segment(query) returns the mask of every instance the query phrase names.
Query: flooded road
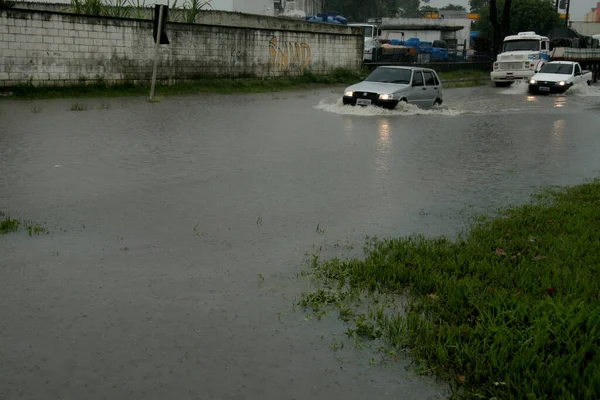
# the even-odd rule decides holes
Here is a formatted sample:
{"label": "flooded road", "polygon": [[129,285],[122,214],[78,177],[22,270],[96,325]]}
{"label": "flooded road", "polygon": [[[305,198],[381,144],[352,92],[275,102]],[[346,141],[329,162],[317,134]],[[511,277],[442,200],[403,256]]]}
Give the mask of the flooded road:
{"label": "flooded road", "polygon": [[540,186],[578,183],[600,175],[600,87],[590,87],[561,96],[530,97],[518,86],[504,90],[488,87],[446,90],[443,108],[424,112],[409,106],[393,111],[341,107],[338,97],[343,89],[252,95],[207,95],[168,97],[155,104],[142,99],[0,101],[0,210],[11,216],[36,221],[49,228],[50,234],[30,237],[24,232],[0,237],[0,399],[166,399],[383,399],[387,398],[444,399],[446,386],[429,378],[416,377],[407,360],[391,366],[370,365],[371,352],[347,346],[334,353],[330,343],[343,337],[345,326],[334,318],[306,321],[301,310],[294,312],[291,305],[308,283],[296,277],[306,255],[322,245],[351,244],[360,247],[366,235],[382,237],[413,234],[454,235],[474,212],[493,212],[496,207],[525,202]]}

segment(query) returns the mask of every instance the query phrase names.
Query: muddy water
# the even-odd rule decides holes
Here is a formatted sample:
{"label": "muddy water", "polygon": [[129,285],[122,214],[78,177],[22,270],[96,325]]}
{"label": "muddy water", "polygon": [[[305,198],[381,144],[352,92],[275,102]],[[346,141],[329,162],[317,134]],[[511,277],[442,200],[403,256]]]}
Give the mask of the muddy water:
{"label": "muddy water", "polygon": [[447,90],[444,107],[426,112],[409,106],[395,111],[343,108],[337,99],[341,89],[278,94],[168,97],[156,104],[140,99],[77,100],[86,111],[71,111],[73,101],[0,101],[0,210],[14,216],[44,223],[52,233],[32,238],[23,233],[0,236],[0,398],[175,399],[320,399],[443,398],[447,387],[432,379],[414,377],[406,360],[389,366],[370,365],[371,352],[348,347],[334,353],[329,346],[343,337],[344,325],[333,319],[305,321],[304,314],[290,306],[307,284],[295,278],[305,254],[327,244],[361,243],[365,235],[455,234],[473,212],[492,211],[498,206],[528,201],[528,195],[542,185],[578,183],[599,175],[600,92],[596,86],[562,96],[530,97],[519,87],[504,89],[482,88]]}

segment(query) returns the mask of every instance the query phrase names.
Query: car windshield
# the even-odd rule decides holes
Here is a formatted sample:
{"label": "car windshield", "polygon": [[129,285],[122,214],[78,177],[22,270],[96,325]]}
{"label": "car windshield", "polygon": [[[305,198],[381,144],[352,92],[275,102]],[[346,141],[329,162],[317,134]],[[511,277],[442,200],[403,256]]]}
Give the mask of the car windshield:
{"label": "car windshield", "polygon": [[503,48],[503,52],[520,51],[540,51],[540,40],[512,40],[504,42]]}
{"label": "car windshield", "polygon": [[569,64],[557,64],[547,63],[541,68],[540,73],[558,74],[562,74],[571,75],[573,70],[573,65]]}
{"label": "car windshield", "polygon": [[365,81],[372,82],[392,83],[403,84],[409,84],[411,79],[412,72],[408,69],[396,68],[378,68],[365,79]]}

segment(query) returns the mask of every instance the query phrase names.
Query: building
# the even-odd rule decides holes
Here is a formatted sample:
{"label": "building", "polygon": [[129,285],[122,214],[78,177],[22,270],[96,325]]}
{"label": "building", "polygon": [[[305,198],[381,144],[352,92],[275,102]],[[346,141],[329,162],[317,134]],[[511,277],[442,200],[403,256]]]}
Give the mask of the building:
{"label": "building", "polygon": [[456,14],[455,10],[450,12],[445,12],[436,19],[430,18],[382,18],[381,22],[382,34],[383,39],[390,39],[406,40],[412,38],[417,38],[422,41],[431,42],[438,40],[442,40],[447,41],[448,45],[460,52],[468,49],[470,41],[471,27],[471,21],[468,17],[466,12],[458,12],[461,14]]}
{"label": "building", "polygon": [[215,10],[239,12],[254,14],[266,15],[275,16],[274,8],[274,4],[273,0],[210,0],[210,8]]}
{"label": "building", "polygon": [[284,16],[303,18],[307,16],[312,16],[317,14],[323,12],[323,0],[273,0],[276,14]]}
{"label": "building", "polygon": [[587,22],[600,22],[600,2],[598,2],[596,7],[591,9],[591,11],[587,13],[585,13],[584,17],[584,21]]}

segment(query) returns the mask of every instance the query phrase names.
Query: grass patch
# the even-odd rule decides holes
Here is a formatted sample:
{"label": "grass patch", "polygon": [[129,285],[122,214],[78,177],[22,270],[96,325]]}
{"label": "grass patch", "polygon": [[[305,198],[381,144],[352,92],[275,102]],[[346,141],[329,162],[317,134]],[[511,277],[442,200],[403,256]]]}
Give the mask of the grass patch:
{"label": "grass patch", "polygon": [[[317,75],[309,73],[299,76],[264,78],[217,78],[207,77],[186,82],[182,82],[171,85],[161,85],[157,83],[156,90],[156,96],[180,95],[202,93],[258,93],[311,88],[317,85],[350,84],[358,82],[360,77],[365,75],[342,69],[338,69],[330,75]],[[71,86],[56,87],[24,85],[12,87],[13,98],[31,99],[52,98],[103,97],[149,96],[150,90],[150,85],[144,84],[124,83],[115,85],[108,85],[102,82],[97,84],[82,84]]]}
{"label": "grass patch", "polygon": [[20,221],[9,217],[4,217],[0,222],[0,234],[5,234],[14,232],[18,231],[18,230],[20,226]]}
{"label": "grass patch", "polygon": [[[381,339],[394,351],[407,351],[425,370],[446,378],[451,383],[454,398],[523,399],[600,399],[600,179],[589,183],[562,189],[547,190],[525,205],[501,210],[495,218],[480,218],[455,241],[417,236],[385,240],[371,239],[365,247],[364,258],[320,260],[315,254],[307,274],[318,283],[319,289],[303,295],[298,304],[321,315],[325,309],[338,311],[339,317],[349,323],[348,335],[362,340]],[[389,306],[399,300],[386,302],[380,299],[403,299],[395,310]],[[362,306],[362,310],[350,306],[349,297]]]}
{"label": "grass patch", "polygon": [[490,71],[474,70],[458,70],[460,71],[442,72],[438,73],[439,78],[443,81],[448,80],[470,79],[477,80],[489,79],[490,75]]}
{"label": "grass patch", "polygon": [[16,232],[22,229],[28,232],[29,236],[37,235],[45,233],[48,233],[48,230],[44,227],[32,221],[14,219],[9,216],[5,216],[4,213],[0,212],[0,234],[6,234]]}
{"label": "grass patch", "polygon": [[[172,95],[179,95],[203,93],[259,93],[303,89],[340,84],[349,85],[358,83],[361,77],[366,77],[370,71],[362,71],[358,73],[343,69],[338,69],[329,75],[316,75],[309,72],[299,76],[264,78],[249,77],[245,78],[215,78],[209,77],[168,85],[156,84],[156,97],[162,97]],[[31,99],[64,98],[86,98],[149,96],[150,86],[146,84],[123,83],[114,85],[109,85],[101,81],[95,84],[85,83],[72,86],[58,87],[23,85],[11,88],[12,96],[6,98]],[[473,77],[473,81],[487,74],[480,71],[459,71],[448,73],[439,73],[441,81]],[[78,107],[73,111],[82,111]]]}
{"label": "grass patch", "polygon": [[87,106],[83,104],[79,103],[76,102],[71,105],[71,111],[83,111],[87,110]]}

